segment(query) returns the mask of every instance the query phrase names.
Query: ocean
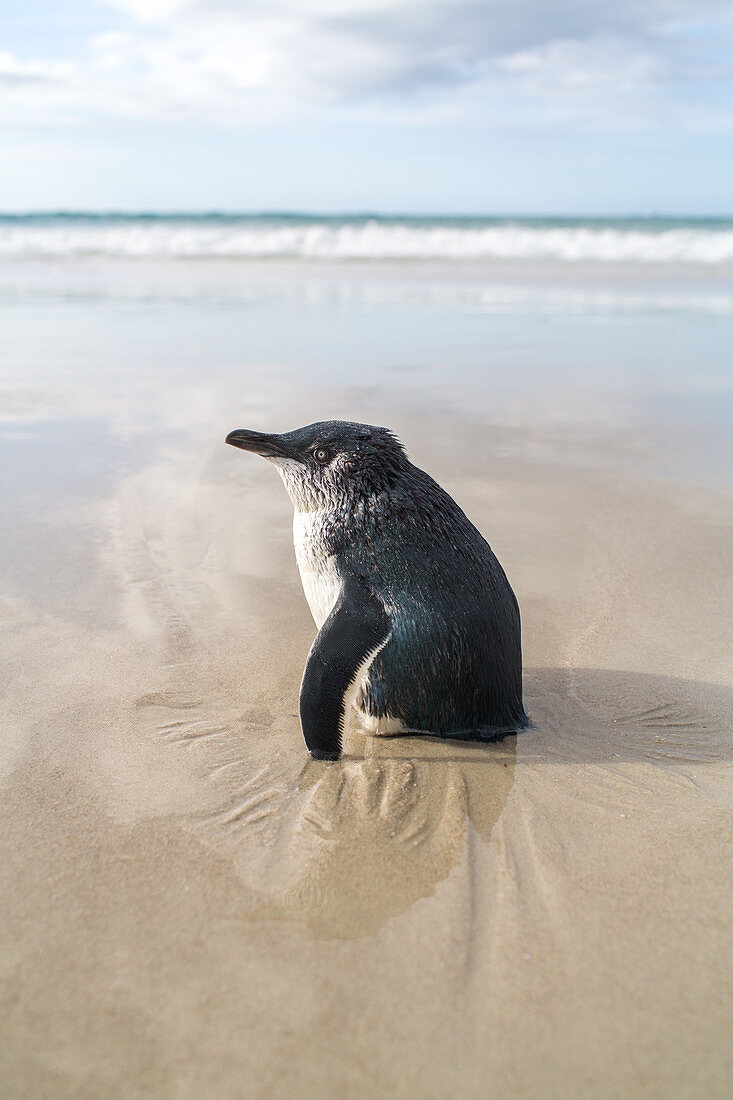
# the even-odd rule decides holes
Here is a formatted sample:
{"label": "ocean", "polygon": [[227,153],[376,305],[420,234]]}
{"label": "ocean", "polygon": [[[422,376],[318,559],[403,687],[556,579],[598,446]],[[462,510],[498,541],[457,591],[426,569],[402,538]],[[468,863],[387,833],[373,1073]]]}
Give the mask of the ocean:
{"label": "ocean", "polygon": [[349,216],[309,216],[298,214],[203,214],[197,215],[52,213],[0,216],[0,257],[57,257],[86,256],[182,258],[211,257],[247,259],[286,258],[309,260],[502,260],[660,264],[692,264],[715,265],[733,263],[733,219],[692,219],[659,217],[616,219],[590,218],[403,217],[366,214]]}

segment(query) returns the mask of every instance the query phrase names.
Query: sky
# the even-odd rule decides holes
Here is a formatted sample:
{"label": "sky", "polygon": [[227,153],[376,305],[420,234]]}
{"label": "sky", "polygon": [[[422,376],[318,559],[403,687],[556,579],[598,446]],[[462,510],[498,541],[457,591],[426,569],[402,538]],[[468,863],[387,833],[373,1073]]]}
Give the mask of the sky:
{"label": "sky", "polygon": [[714,0],[142,0],[0,0],[0,210],[290,210],[324,212],[733,215],[733,2]]}

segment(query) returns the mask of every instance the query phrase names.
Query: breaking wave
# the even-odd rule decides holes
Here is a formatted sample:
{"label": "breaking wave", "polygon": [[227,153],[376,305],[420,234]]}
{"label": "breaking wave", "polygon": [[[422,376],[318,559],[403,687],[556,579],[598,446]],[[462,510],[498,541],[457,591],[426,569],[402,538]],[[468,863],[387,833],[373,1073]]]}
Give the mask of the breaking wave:
{"label": "breaking wave", "polygon": [[627,220],[426,218],[255,216],[16,215],[0,217],[0,258],[57,258],[93,256],[178,259],[195,258],[329,260],[539,261],[650,264],[733,264],[733,220],[631,219]]}

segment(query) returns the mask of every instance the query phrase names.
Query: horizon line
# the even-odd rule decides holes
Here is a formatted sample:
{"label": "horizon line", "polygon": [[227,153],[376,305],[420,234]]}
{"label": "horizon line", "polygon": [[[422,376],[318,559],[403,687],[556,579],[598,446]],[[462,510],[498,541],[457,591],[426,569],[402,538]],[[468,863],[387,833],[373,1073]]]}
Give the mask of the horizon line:
{"label": "horizon line", "polygon": [[456,221],[485,220],[544,220],[651,221],[655,220],[716,221],[728,221],[733,219],[733,213],[721,213],[697,214],[681,212],[586,213],[530,212],[454,212],[442,211],[414,212],[360,209],[321,211],[293,208],[259,209],[233,209],[209,207],[156,209],[152,208],[111,208],[46,208],[15,210],[0,210],[0,218],[62,218],[66,217],[103,218],[282,218],[321,219],[366,218],[411,220],[442,219]]}

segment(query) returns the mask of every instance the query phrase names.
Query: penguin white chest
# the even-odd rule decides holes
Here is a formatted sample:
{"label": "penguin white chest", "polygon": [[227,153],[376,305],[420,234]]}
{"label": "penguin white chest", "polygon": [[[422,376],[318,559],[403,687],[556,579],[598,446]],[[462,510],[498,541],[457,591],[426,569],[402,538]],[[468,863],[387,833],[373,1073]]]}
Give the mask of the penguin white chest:
{"label": "penguin white chest", "polygon": [[336,557],[327,553],[324,536],[324,513],[320,510],[304,512],[296,510],[294,514],[293,529],[294,547],[304,592],[316,625],[320,629],[330,613],[340,594],[342,581],[336,569]]}

